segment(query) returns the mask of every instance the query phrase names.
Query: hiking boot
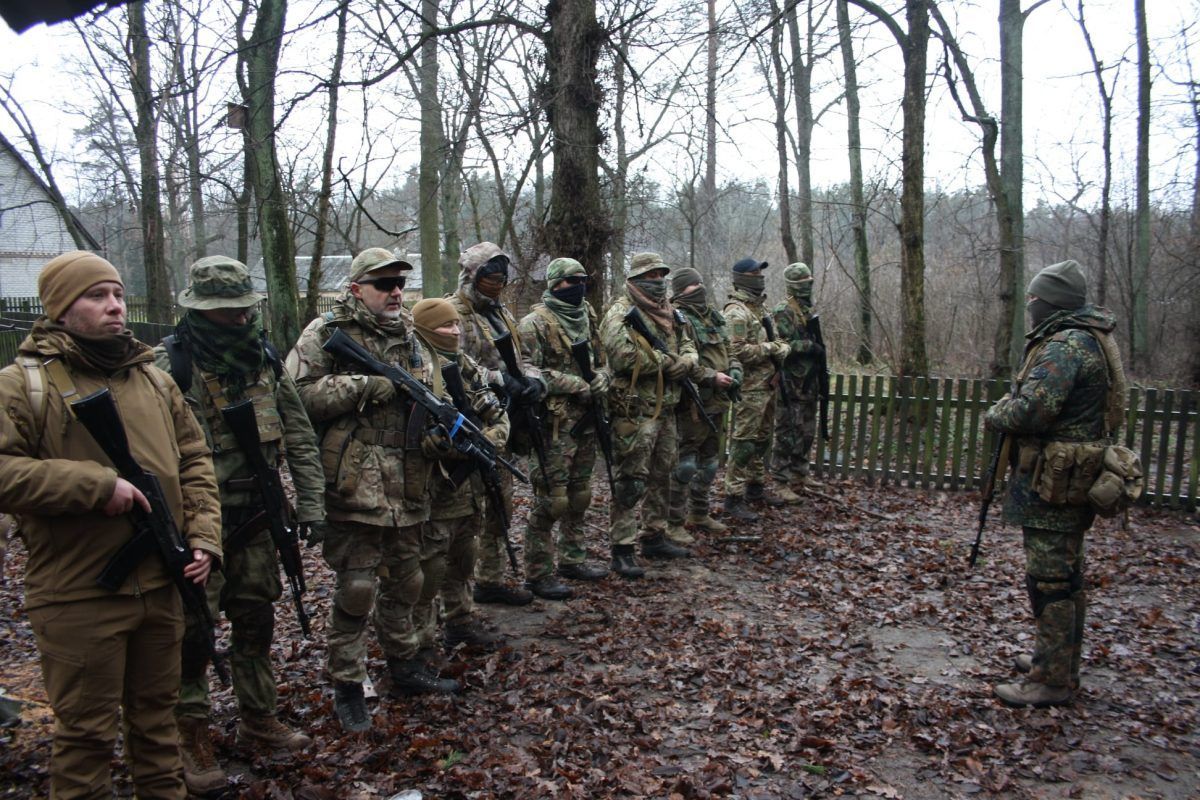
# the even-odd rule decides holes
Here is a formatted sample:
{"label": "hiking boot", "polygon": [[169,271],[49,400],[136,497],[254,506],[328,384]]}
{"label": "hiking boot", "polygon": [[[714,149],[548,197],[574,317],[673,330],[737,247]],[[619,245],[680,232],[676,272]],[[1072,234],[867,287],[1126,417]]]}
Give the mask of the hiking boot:
{"label": "hiking boot", "polygon": [[533,598],[532,593],[523,588],[509,586],[502,584],[477,584],[473,590],[473,602],[484,604],[496,604],[514,606],[521,606],[529,604]]}
{"label": "hiking boot", "polygon": [[392,679],[392,695],[409,696],[431,693],[450,694],[459,692],[462,688],[458,681],[451,679],[442,679],[428,669],[427,665],[416,659],[401,660],[389,658],[388,663]]}
{"label": "hiking boot", "polygon": [[677,545],[668,540],[663,532],[658,532],[642,540],[642,557],[665,559],[684,558],[692,555],[688,549]]}
{"label": "hiking boot", "polygon": [[612,549],[612,571],[616,573],[623,578],[630,579],[641,579],[645,573],[645,569],[638,564],[634,552],[634,545],[614,545]]}
{"label": "hiking boot", "polygon": [[244,715],[237,728],[237,740],[244,744],[259,744],[278,750],[300,750],[312,743],[311,737],[284,724],[273,714],[271,715]]}
{"label": "hiking boot", "polygon": [[557,570],[558,575],[567,579],[587,581],[597,581],[609,575],[609,570],[601,565],[580,562],[578,563],[560,563]]}
{"label": "hiking boot", "polygon": [[744,498],[740,496],[734,495],[726,498],[725,505],[725,513],[738,522],[757,523],[760,519],[759,515],[748,507]]}
{"label": "hiking boot", "polygon": [[461,644],[471,647],[490,649],[501,646],[504,641],[503,637],[499,634],[489,630],[473,617],[468,617],[462,620],[447,624],[445,628],[444,642],[447,649],[452,649]]}
{"label": "hiking boot", "polygon": [[723,534],[729,532],[729,527],[713,517],[707,511],[700,513],[690,513],[685,520],[685,526],[698,530],[713,534]]}
{"label": "hiking boot", "polygon": [[207,720],[188,717],[177,718],[180,738],[180,753],[183,761],[185,782],[188,792],[195,795],[204,796],[225,790],[227,786],[227,776],[216,759]]}
{"label": "hiking boot", "polygon": [[343,730],[349,733],[355,733],[365,731],[371,728],[372,723],[371,718],[367,711],[362,683],[337,681],[334,686],[334,706],[336,715]]}
{"label": "hiking boot", "polygon": [[669,523],[665,534],[666,538],[672,543],[682,546],[693,544],[697,541],[685,528],[682,523]]}
{"label": "hiking boot", "polygon": [[795,492],[784,483],[779,483],[773,493],[786,504],[791,505],[799,504],[802,500],[801,496]]}
{"label": "hiking boot", "polygon": [[552,574],[527,582],[527,587],[533,594],[544,599],[556,601],[564,601],[573,596],[574,592],[572,588]]}
{"label": "hiking boot", "polygon": [[746,492],[746,500],[751,503],[763,503],[770,507],[781,507],[786,504],[784,500],[772,491],[762,484],[748,484]]}
{"label": "hiking boot", "polygon": [[1032,681],[1025,680],[1017,683],[1001,684],[993,687],[993,692],[995,696],[1007,705],[1014,707],[1042,707],[1066,705],[1072,701],[1073,693],[1068,686],[1056,687]]}
{"label": "hiking boot", "polygon": [[[1013,658],[1013,665],[1015,670],[1024,674],[1028,674],[1032,671],[1033,663],[1033,659],[1031,655],[1027,654],[1021,654]],[[1079,690],[1081,683],[1078,675],[1071,675],[1069,682],[1069,686],[1073,692]]]}

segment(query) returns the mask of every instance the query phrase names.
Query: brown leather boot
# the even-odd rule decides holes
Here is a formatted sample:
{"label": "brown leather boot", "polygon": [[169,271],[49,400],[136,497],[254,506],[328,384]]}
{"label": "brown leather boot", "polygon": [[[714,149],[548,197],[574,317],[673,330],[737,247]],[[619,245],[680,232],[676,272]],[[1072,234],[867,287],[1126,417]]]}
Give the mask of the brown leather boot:
{"label": "brown leather boot", "polygon": [[237,738],[240,743],[261,745],[276,750],[300,750],[312,743],[311,737],[284,724],[274,715],[253,715],[247,714],[242,717],[237,729]]}
{"label": "brown leather boot", "polygon": [[1066,705],[1072,701],[1073,693],[1069,687],[1064,686],[1058,687],[1032,681],[1027,680],[1019,682],[999,685],[993,687],[994,695],[1007,705],[1014,707],[1042,707]]}
{"label": "brown leather boot", "polygon": [[[1013,665],[1015,670],[1024,674],[1028,674],[1032,671],[1033,663],[1033,657],[1029,654],[1021,654],[1013,658]],[[1081,685],[1080,676],[1074,673],[1070,678],[1069,687],[1074,691],[1078,691]]]}
{"label": "brown leather boot", "polygon": [[227,777],[216,758],[207,720],[188,717],[181,717],[177,719],[180,736],[180,751],[184,767],[185,784],[190,794],[204,796],[223,790],[227,787]]}
{"label": "brown leather boot", "polygon": [[665,534],[668,540],[674,544],[684,546],[694,544],[696,540],[685,528],[682,523],[671,523],[669,521]]}
{"label": "brown leather boot", "polygon": [[706,511],[690,513],[685,520],[684,526],[712,534],[723,534],[729,532],[729,527],[720,521],[715,519]]}

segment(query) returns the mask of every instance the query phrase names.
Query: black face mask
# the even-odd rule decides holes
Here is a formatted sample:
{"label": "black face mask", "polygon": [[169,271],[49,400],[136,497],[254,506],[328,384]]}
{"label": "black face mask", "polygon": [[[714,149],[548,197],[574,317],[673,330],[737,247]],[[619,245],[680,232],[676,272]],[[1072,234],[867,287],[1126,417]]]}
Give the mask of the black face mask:
{"label": "black face mask", "polygon": [[551,290],[551,295],[558,300],[573,306],[579,306],[582,302],[585,296],[587,287],[584,283],[569,285],[563,288]]}
{"label": "black face mask", "polygon": [[656,278],[637,277],[628,279],[653,301],[661,301],[665,299],[667,290],[667,282],[665,278]]}
{"label": "black face mask", "polygon": [[1041,326],[1048,318],[1061,309],[1040,298],[1035,298],[1027,303],[1026,309],[1030,317],[1031,326],[1031,330],[1035,330]]}

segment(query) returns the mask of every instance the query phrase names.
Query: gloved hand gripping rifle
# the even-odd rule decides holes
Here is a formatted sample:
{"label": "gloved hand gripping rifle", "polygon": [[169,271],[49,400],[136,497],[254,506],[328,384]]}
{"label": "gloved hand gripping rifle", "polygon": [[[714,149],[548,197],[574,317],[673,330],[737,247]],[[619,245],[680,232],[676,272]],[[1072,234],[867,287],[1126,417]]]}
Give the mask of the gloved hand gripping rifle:
{"label": "gloved hand gripping rifle", "polygon": [[[662,340],[653,334],[649,329],[637,308],[631,308],[624,318],[624,323],[645,338],[652,348],[664,354],[674,356]],[[692,380],[685,376],[679,382],[684,392],[695,406],[700,417],[714,434],[719,433],[716,423],[712,419],[706,412],[703,401],[696,386]],[[676,309],[674,313],[677,324],[684,325],[686,321],[681,312]]]}
{"label": "gloved hand gripping rifle", "polygon": [[[590,423],[594,427],[599,445],[605,462],[610,489],[615,497],[616,489],[612,468],[613,462],[613,449],[611,429],[603,398],[593,393],[591,397],[591,411],[580,419],[570,432],[574,438]],[[590,384],[596,375],[594,370],[588,341],[585,339],[571,343],[571,353],[580,371],[581,377]]]}

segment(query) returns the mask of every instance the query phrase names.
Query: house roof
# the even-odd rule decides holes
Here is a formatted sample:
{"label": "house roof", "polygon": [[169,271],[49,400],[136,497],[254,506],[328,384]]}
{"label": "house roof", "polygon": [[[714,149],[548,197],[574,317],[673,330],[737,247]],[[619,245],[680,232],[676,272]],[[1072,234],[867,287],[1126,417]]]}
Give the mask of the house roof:
{"label": "house roof", "polygon": [[[27,161],[3,133],[0,133],[0,152],[7,153],[30,178],[49,198],[53,197],[50,187],[43,178]],[[85,238],[92,250],[99,251],[103,249],[100,244],[82,224],[75,214],[67,210],[75,225]]]}

